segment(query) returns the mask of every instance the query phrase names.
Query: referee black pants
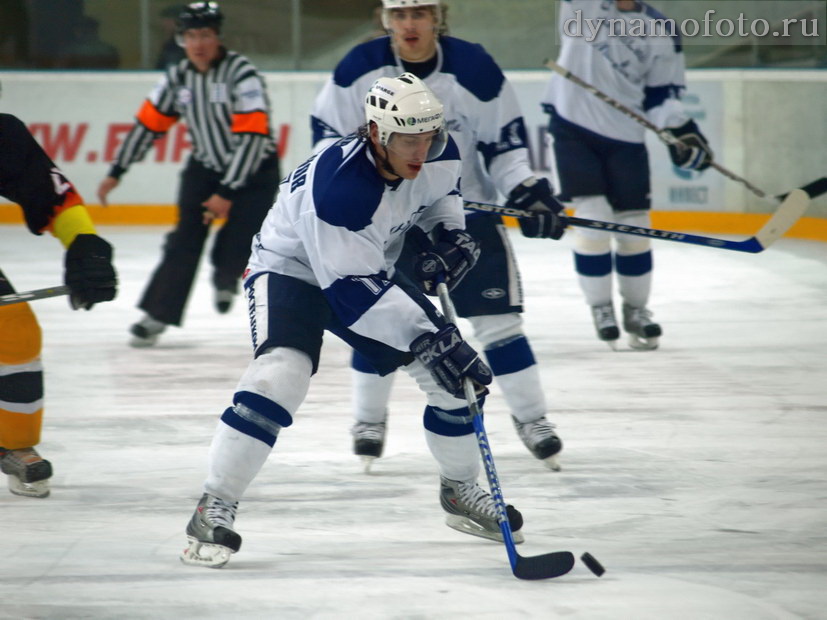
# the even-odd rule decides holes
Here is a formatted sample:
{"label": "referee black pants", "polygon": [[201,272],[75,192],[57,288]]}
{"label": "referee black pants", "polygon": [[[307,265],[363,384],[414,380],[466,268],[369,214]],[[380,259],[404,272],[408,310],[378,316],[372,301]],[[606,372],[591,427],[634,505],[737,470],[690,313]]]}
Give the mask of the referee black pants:
{"label": "referee black pants", "polygon": [[[201,204],[218,189],[222,174],[208,169],[191,158],[182,172],[178,198],[179,218],[176,228],[167,235],[161,261],[151,277],[138,307],[155,319],[164,323],[180,326],[208,234],[210,225],[203,223],[204,208]],[[266,160],[244,188],[236,194],[226,222],[216,233],[211,253],[214,286],[219,289],[237,290],[239,280],[248,262],[253,236],[258,232],[267,213],[274,201],[279,181],[278,161],[275,154],[272,159]]]}

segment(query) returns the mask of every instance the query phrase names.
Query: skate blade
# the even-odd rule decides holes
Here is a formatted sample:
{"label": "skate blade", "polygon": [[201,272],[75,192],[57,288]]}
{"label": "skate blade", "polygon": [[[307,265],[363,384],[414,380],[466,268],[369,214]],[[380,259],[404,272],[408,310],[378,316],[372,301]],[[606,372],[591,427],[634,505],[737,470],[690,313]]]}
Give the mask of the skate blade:
{"label": "skate blade", "polygon": [[362,463],[363,467],[363,473],[367,474],[371,474],[371,467],[373,463],[377,457],[364,455],[360,455],[360,459]]}
{"label": "skate blade", "polygon": [[180,558],[181,562],[188,565],[212,568],[220,568],[227,564],[233,551],[230,548],[212,543],[205,543],[188,536],[189,546],[181,553]]}
{"label": "skate blade", "polygon": [[617,340],[606,340],[608,341],[604,341],[612,351],[618,351],[618,347]]}
{"label": "skate blade", "polygon": [[[470,519],[460,515],[447,514],[446,517],[446,525],[460,532],[500,542],[503,542],[503,535],[498,529],[495,533],[485,529]],[[512,531],[512,537],[515,544],[519,544],[524,542],[524,537],[521,531]]]}
{"label": "skate blade", "polygon": [[28,497],[43,498],[50,496],[50,487],[48,479],[32,482],[23,482],[14,475],[8,475],[8,483],[10,492],[16,495]]}
{"label": "skate blade", "polygon": [[636,350],[654,350],[658,348],[659,344],[659,337],[644,338],[634,334],[629,334],[628,341],[630,347]]}
{"label": "skate blade", "polygon": [[544,466],[553,471],[557,472],[561,471],[561,466],[557,458],[556,454],[546,458],[543,461]]}
{"label": "skate blade", "polygon": [[150,347],[155,345],[158,339],[158,335],[154,335],[147,338],[142,338],[135,336],[132,337],[129,342],[129,345],[134,348],[145,348]]}

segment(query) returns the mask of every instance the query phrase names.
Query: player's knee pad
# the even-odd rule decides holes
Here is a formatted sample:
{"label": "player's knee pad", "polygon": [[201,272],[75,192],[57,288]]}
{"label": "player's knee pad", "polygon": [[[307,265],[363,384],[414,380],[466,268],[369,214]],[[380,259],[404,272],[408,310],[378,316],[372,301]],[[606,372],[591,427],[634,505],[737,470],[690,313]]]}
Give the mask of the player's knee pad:
{"label": "player's knee pad", "polygon": [[[594,229],[577,227],[574,231],[573,240],[573,247],[576,253],[591,255],[607,254],[611,249],[611,233]],[[576,217],[604,221],[613,221],[613,210],[605,196],[601,195],[574,198],[573,205]]]}
{"label": "player's knee pad", "polygon": [[28,363],[38,358],[41,352],[42,340],[41,329],[28,303],[19,303],[0,308],[0,333],[2,337],[0,341],[0,365],[15,365]]}
{"label": "player's knee pad", "polygon": [[466,435],[474,432],[471,410],[466,406],[459,409],[448,410],[428,405],[425,409],[423,417],[423,425],[429,431],[438,435],[450,437],[454,437]]}
{"label": "player's knee pad", "polygon": [[[641,254],[649,250],[651,246],[650,238],[633,235],[623,234],[617,233],[615,237],[617,245],[617,253],[620,255],[630,255]],[[651,225],[649,211],[642,210],[638,211],[625,211],[616,213],[616,221],[620,224],[632,227],[638,227],[649,228]]]}
{"label": "player's knee pad", "polygon": [[283,427],[292,425],[292,416],[305,398],[309,386],[312,369],[312,363],[308,355],[296,349],[281,347],[275,347],[266,351],[251,361],[236,388],[233,405],[241,404]]}
{"label": "player's knee pad", "polygon": [[420,389],[425,392],[428,406],[448,411],[459,410],[468,405],[464,398],[457,398],[438,385],[431,373],[422,363],[417,360],[401,368],[416,381]]}
{"label": "player's knee pad", "polygon": [[482,345],[486,349],[491,346],[514,337],[523,335],[522,326],[523,321],[521,315],[517,313],[506,313],[508,314],[489,315],[468,317],[468,320],[471,324],[476,338]]}

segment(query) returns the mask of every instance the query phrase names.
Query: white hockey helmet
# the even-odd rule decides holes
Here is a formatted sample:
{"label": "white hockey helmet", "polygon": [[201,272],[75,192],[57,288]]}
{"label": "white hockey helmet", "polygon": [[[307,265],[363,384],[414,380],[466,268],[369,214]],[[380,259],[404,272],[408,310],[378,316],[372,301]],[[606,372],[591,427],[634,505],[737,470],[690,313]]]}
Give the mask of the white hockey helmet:
{"label": "white hockey helmet", "polygon": [[444,111],[443,105],[424,82],[411,73],[404,73],[397,77],[383,77],[376,80],[367,93],[365,103],[365,115],[368,126],[372,121],[377,125],[380,144],[387,147],[393,133],[416,134],[432,131],[437,131],[426,158],[431,160],[441,155],[447,143],[447,134],[445,130]]}
{"label": "white hockey helmet", "polygon": [[415,8],[427,6],[432,6],[434,9],[437,25],[439,27],[441,20],[440,0],[382,0],[382,25],[386,30],[390,30],[389,14],[389,10],[394,9]]}

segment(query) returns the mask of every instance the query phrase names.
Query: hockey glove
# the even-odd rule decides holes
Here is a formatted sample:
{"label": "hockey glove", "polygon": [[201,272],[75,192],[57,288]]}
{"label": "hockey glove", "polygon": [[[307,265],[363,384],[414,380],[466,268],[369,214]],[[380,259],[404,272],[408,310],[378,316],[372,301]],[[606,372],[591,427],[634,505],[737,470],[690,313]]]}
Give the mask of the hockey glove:
{"label": "hockey glove", "polygon": [[438,385],[457,398],[464,399],[463,383],[465,378],[473,380],[476,396],[481,397],[489,392],[484,386],[492,382],[492,371],[479,357],[476,351],[462,339],[458,329],[454,324],[448,323],[436,333],[426,333],[414,340],[410,346],[410,351],[431,373]]}
{"label": "hockey glove", "polygon": [[519,218],[518,222],[523,236],[531,238],[542,238],[561,239],[567,224],[563,206],[554,198],[551,186],[548,180],[544,178],[539,179],[533,178],[520,184],[511,191],[506,207],[524,210],[528,217]]}
{"label": "hockey glove", "polygon": [[450,292],[476,263],[479,258],[481,250],[478,242],[464,230],[455,229],[446,231],[441,229],[437,242],[429,249],[419,253],[414,260],[413,272],[416,279],[422,283],[425,293],[429,295],[435,295],[437,282],[442,276]]}
{"label": "hockey glove", "polygon": [[70,302],[73,309],[83,308],[89,310],[95,303],[113,300],[116,294],[117,279],[112,262],[112,246],[96,234],[79,234],[68,247],[65,257],[65,283],[70,289]]}
{"label": "hockey glove", "polygon": [[682,126],[675,128],[665,128],[667,132],[682,142],[686,146],[668,145],[670,156],[674,165],[680,168],[701,171],[709,167],[713,159],[713,153],[707,141],[694,121],[690,119]]}

